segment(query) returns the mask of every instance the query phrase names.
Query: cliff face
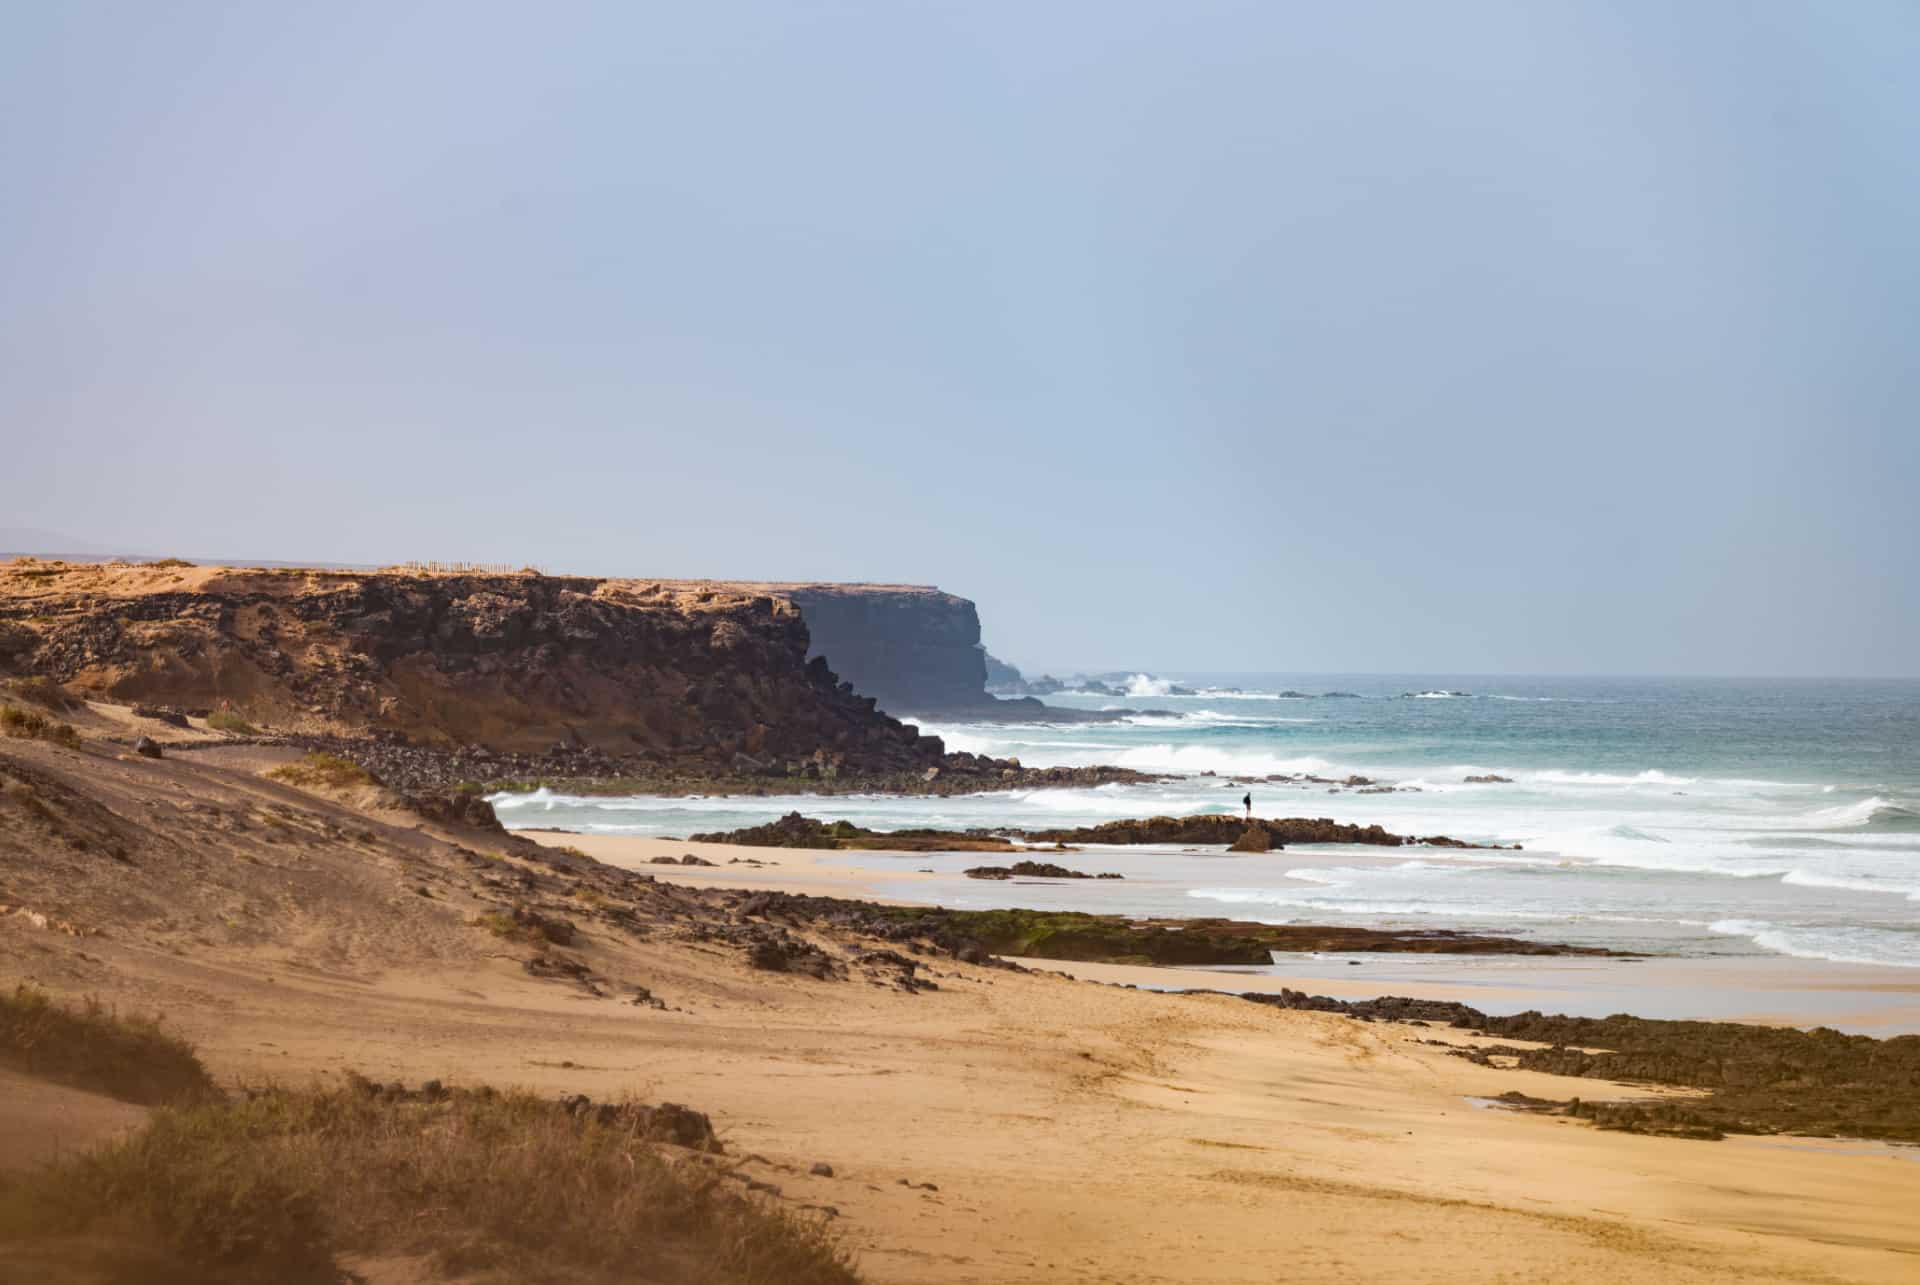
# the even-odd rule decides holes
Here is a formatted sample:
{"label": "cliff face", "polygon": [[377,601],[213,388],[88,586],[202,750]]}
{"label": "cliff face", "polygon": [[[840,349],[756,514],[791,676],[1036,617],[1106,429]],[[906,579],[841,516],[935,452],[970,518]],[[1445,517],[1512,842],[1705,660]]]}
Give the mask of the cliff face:
{"label": "cliff face", "polygon": [[973,602],[929,587],[819,584],[781,587],[780,591],[799,608],[808,625],[812,655],[822,657],[861,694],[875,697],[881,709],[898,714],[960,713],[996,705],[985,689],[986,669],[978,612]]}
{"label": "cliff face", "polygon": [[871,693],[858,694],[808,651],[808,627],[795,603],[769,586],[552,577],[37,563],[0,564],[0,673],[45,675],[96,698],[204,709],[229,707],[246,721],[310,732],[393,731],[419,741],[533,750],[558,742],[728,764],[739,754],[771,764],[812,756],[858,771],[905,771],[940,762],[941,743],[877,711]]}

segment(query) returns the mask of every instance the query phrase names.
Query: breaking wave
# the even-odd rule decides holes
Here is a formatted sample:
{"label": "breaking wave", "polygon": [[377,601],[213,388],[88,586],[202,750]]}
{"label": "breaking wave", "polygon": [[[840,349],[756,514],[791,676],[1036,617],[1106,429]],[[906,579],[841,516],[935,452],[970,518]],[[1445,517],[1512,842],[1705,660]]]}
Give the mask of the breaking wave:
{"label": "breaking wave", "polygon": [[1920,885],[1902,885],[1877,878],[1794,869],[1781,876],[1781,883],[1792,886],[1904,895],[1910,901],[1920,902]]}
{"label": "breaking wave", "polygon": [[1920,933],[1855,926],[1809,927],[1784,926],[1765,921],[1722,919],[1708,924],[1708,930],[1718,935],[1744,937],[1766,951],[1798,958],[1824,960],[1838,963],[1920,968]]}

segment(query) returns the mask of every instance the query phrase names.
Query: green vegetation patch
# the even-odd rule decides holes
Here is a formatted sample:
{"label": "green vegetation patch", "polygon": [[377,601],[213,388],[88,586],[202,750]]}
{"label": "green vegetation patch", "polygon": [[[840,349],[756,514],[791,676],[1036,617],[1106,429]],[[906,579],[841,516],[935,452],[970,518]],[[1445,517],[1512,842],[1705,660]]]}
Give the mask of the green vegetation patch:
{"label": "green vegetation patch", "polygon": [[1601,1020],[1526,1013],[1505,1017],[1482,1016],[1471,1024],[1488,1035],[1549,1045],[1545,1048],[1493,1047],[1469,1051],[1474,1060],[1510,1055],[1521,1069],[1607,1081],[1678,1086],[1711,1091],[1708,1097],[1654,1102],[1570,1101],[1564,1109],[1608,1129],[1714,1139],[1726,1133],[1782,1133],[1873,1138],[1920,1144],[1920,1036],[1905,1035],[1883,1040],[1821,1028],[1812,1030],[1718,1022],[1655,1020],[1618,1014]]}
{"label": "green vegetation patch", "polygon": [[55,1003],[37,988],[23,984],[0,996],[0,1063],[39,1077],[143,1105],[190,1101],[214,1094],[213,1081],[187,1042],[167,1032],[155,1018],[122,1016],[90,997],[78,1008]]}
{"label": "green vegetation patch", "polygon": [[375,780],[366,770],[350,760],[324,751],[312,751],[296,762],[286,764],[267,773],[270,778],[304,788],[320,787],[342,789],[373,785]]}

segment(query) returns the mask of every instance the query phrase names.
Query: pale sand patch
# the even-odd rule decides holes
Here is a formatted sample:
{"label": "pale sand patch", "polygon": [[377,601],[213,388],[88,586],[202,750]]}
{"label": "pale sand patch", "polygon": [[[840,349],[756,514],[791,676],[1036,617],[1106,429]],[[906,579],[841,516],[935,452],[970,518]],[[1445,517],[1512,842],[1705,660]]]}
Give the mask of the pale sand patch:
{"label": "pale sand patch", "polygon": [[[636,1009],[528,979],[504,959],[458,972],[398,972],[362,979],[282,973],[270,984],[248,967],[150,958],[147,969],[217,1000],[218,1017],[191,1021],[216,1071],[253,1077],[355,1067],[381,1078],[522,1084],[546,1091],[687,1101],[713,1113],[732,1150],[792,1202],[835,1205],[873,1281],[1481,1281],[1495,1278],[1630,1281],[1911,1280],[1920,1244],[1920,1165],[1882,1150],[1862,1154],[1781,1138],[1747,1148],[1601,1133],[1576,1123],[1476,1109],[1468,1100],[1514,1089],[1542,1096],[1596,1095],[1602,1085],[1477,1067],[1420,1042],[1430,1030],[1263,1009],[1227,997],[1136,992],[955,965],[939,968],[940,991],[914,997],[858,983],[829,984],[747,971],[733,955],[661,945],[622,950],[637,974],[684,1013]],[[805,1172],[822,1159],[837,1171],[831,1180]]]}
{"label": "pale sand patch", "polygon": [[[860,853],[896,857],[900,867],[876,869],[852,866],[844,861],[846,854],[830,850],[767,848],[631,836],[619,836],[518,828],[513,832],[549,846],[570,846],[610,865],[652,874],[690,887],[734,887],[871,900],[891,904],[906,904],[897,897],[888,898],[887,889],[935,878],[912,867],[915,854]],[[714,868],[653,865],[654,857],[678,857],[690,853],[715,863]],[[1003,854],[981,853],[981,865],[1012,860]],[[762,861],[764,866],[729,863],[745,859]]]}
{"label": "pale sand patch", "polygon": [[0,1069],[0,1100],[6,1105],[0,1111],[0,1173],[23,1171],[64,1154],[75,1152],[121,1135],[145,1122],[148,1114],[144,1108],[90,1092],[34,1078],[12,1070]]}
{"label": "pale sand patch", "polygon": [[[1344,999],[1366,999],[1388,994],[1459,1002],[1499,1011],[1592,1012],[1805,1026],[1826,1023],[1881,1036],[1920,1031],[1920,971],[1765,956],[1700,958],[1464,957],[1385,953],[1366,955],[1356,967],[1340,959],[1283,958],[1276,972],[1118,966],[1026,959],[1022,963],[1085,978],[1153,988],[1269,992],[1292,989]],[[574,846],[605,862],[691,886],[748,888],[865,899],[891,904],[924,904],[907,890],[934,877],[914,869],[917,854],[858,853],[753,847],[637,837],[516,831],[543,843]],[[651,858],[689,853],[717,862],[716,868],[653,866]],[[847,864],[850,854],[894,863],[880,868]],[[1001,864],[1012,858],[980,853],[981,864]],[[727,865],[735,858],[759,859],[769,866]]]}
{"label": "pale sand patch", "polygon": [[1635,1016],[1802,1026],[1829,1024],[1880,1036],[1920,1031],[1920,984],[1886,981],[1886,975],[1900,970],[1841,965],[1808,967],[1806,961],[1768,958],[1623,960],[1528,957],[1490,969],[1484,960],[1390,954],[1370,957],[1358,968],[1339,967],[1342,961],[1311,961],[1316,966],[1291,972],[1284,956],[1274,972],[1200,968],[1149,967],[1037,959],[1019,959],[1023,965],[1093,981],[1155,989],[1274,993],[1288,989],[1353,1001],[1388,995],[1461,1002],[1483,1010],[1504,1013],[1532,1008],[1545,1012],[1631,1013]]}

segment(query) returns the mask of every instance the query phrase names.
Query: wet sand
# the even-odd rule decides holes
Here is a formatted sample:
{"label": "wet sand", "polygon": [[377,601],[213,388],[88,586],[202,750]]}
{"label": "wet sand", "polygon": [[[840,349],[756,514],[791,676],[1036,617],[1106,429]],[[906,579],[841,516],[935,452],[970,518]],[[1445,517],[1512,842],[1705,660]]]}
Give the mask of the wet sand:
{"label": "wet sand", "polygon": [[[1177,969],[1032,960],[1023,963],[1084,978],[1153,988],[1230,991],[1295,989],[1347,1000],[1391,994],[1462,1002],[1490,1013],[1543,1012],[1595,1017],[1624,1012],[1643,1017],[1739,1021],[1807,1027],[1820,1025],[1880,1037],[1920,1032],[1920,970],[1754,955],[1630,959],[1369,954],[1284,957],[1270,968]],[[573,845],[604,861],[694,886],[757,888],[919,905],[952,876],[923,873],[924,854],[850,853],[758,848],[635,837],[523,831],[542,842]],[[653,866],[652,858],[688,853],[719,863],[714,868]],[[1001,859],[969,853],[968,860],[991,864]],[[757,859],[766,865],[727,864]]]}

